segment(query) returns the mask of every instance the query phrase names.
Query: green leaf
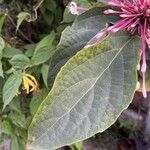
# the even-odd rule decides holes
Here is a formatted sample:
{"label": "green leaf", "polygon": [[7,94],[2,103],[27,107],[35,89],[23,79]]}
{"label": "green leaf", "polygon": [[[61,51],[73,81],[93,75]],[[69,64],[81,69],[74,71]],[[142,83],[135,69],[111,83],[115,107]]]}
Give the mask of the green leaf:
{"label": "green leaf", "polygon": [[22,54],[17,54],[19,55],[15,55],[14,57],[11,57],[13,58],[9,61],[13,68],[18,69],[25,69],[30,66],[30,60],[26,55]]}
{"label": "green leaf", "polygon": [[55,38],[55,34],[54,32],[50,32],[52,33],[50,34],[41,40],[36,47],[31,60],[33,65],[38,65],[47,61],[53,53],[54,46],[53,48],[52,44]]}
{"label": "green leaf", "polygon": [[43,80],[46,87],[48,87],[47,82],[49,70],[49,65],[43,64],[41,70]]}
{"label": "green leaf", "polygon": [[56,11],[57,5],[55,1],[53,0],[45,0],[43,4],[43,9],[46,9],[54,13]]}
{"label": "green leaf", "polygon": [[0,54],[2,54],[2,50],[3,50],[5,46],[5,42],[4,41],[1,36],[0,38]]}
{"label": "green leaf", "polygon": [[30,14],[26,12],[20,12],[17,17],[18,17],[17,23],[16,32],[18,30],[21,24],[25,19],[27,16],[30,16]]}
{"label": "green leaf", "polygon": [[46,97],[48,93],[48,90],[47,89],[43,89],[36,95],[34,95],[31,101],[30,105],[30,109],[32,116],[34,116],[37,110],[42,102]]}
{"label": "green leaf", "polygon": [[124,109],[126,109],[131,102],[134,94],[137,80],[136,66],[139,62],[139,57],[140,39],[137,37],[133,37],[129,34],[125,32],[119,32],[110,36],[109,36],[99,44],[79,52],[65,64],[57,76],[52,89],[39,108],[33,119],[28,132],[28,145],[31,149],[42,150],[54,149],[88,138],[99,132],[102,132],[113,124]]}
{"label": "green leaf", "polygon": [[1,15],[0,16],[0,34],[2,30],[2,29],[6,16],[5,14]]}
{"label": "green leaf", "polygon": [[0,76],[3,77],[3,73],[2,62],[0,60]]}
{"label": "green leaf", "polygon": [[5,109],[5,108],[12,100],[15,96],[20,85],[21,85],[22,79],[22,73],[20,72],[16,72],[16,73],[10,76],[5,83],[3,89],[3,100],[4,104],[3,109]]}
{"label": "green leaf", "polygon": [[3,49],[3,53],[2,57],[7,58],[11,58],[18,54],[22,54],[22,51],[19,49],[12,47],[6,47]]}
{"label": "green leaf", "polygon": [[77,18],[71,27],[70,26],[65,29],[62,33],[62,36],[59,44],[53,57],[52,58],[50,66],[50,69],[48,83],[51,84],[56,75],[60,69],[66,62],[69,58],[75,54],[85,46],[89,40],[90,40],[99,32],[103,29],[105,28],[106,24],[107,23],[116,21],[118,19],[116,16],[112,15],[105,15],[103,12],[104,10],[110,8],[108,7],[104,7],[102,8],[95,8],[90,10],[85,13],[84,13],[78,17]]}
{"label": "green leaf", "polygon": [[5,46],[5,44],[4,40],[0,37],[0,76],[3,77],[3,71],[1,59],[2,59],[3,50]]}

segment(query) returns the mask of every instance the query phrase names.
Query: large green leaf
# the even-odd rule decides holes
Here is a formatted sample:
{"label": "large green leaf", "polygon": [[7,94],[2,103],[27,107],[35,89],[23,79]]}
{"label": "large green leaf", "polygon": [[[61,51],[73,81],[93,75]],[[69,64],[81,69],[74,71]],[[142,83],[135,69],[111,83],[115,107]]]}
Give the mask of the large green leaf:
{"label": "large green leaf", "polygon": [[98,132],[102,132],[115,122],[122,111],[128,107],[133,97],[135,90],[137,80],[136,77],[136,66],[139,60],[139,53],[140,41],[138,37],[133,37],[129,34],[125,32],[121,32],[107,37],[106,39],[97,45],[83,50],[79,52],[66,63],[57,76],[52,89],[39,108],[29,129],[28,140],[28,145],[31,149],[40,150],[48,150],[53,149],[82,140],[94,135]]}
{"label": "large green leaf", "polygon": [[85,13],[84,13],[78,17],[77,18],[71,27],[70,26],[68,27],[63,31],[61,39],[59,44],[53,57],[51,62],[50,67],[49,79],[48,80],[50,85],[52,83],[53,79],[60,69],[70,57],[83,48],[90,39],[92,38],[99,32],[103,29],[105,28],[106,24],[107,23],[116,21],[118,19],[116,16],[112,15],[106,15],[102,12],[106,9],[108,9],[108,7],[107,7],[100,8],[95,8],[90,10]]}

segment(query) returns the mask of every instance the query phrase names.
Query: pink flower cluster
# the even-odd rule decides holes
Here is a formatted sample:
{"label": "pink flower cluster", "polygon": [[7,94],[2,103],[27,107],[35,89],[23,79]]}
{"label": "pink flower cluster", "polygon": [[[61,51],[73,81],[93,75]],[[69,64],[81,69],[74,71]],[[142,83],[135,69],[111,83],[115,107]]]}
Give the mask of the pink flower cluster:
{"label": "pink flower cluster", "polygon": [[146,61],[146,42],[148,46],[150,49],[150,0],[125,0],[122,2],[118,0],[109,0],[108,3],[108,4],[119,8],[119,10],[115,10],[109,9],[104,12],[106,14],[118,14],[122,19],[116,23],[112,26],[108,28],[107,29],[108,32],[116,32],[120,30],[126,30],[134,34],[134,33],[138,33],[141,37],[141,53],[140,53],[142,60],[142,64],[141,69],[143,81],[143,86],[142,92],[143,90],[143,95],[146,99],[147,96],[145,84],[145,74],[147,66]]}
{"label": "pink flower cluster", "polygon": [[[107,33],[116,32],[120,30],[126,30],[133,34],[137,33],[140,35],[141,39],[141,50],[140,52],[142,63],[141,67],[138,67],[140,71],[141,68],[143,82],[142,89],[142,91],[143,95],[146,99],[147,95],[145,83],[145,74],[147,66],[146,61],[146,49],[147,45],[150,49],[150,0],[108,0],[108,4],[116,8],[115,10],[111,9],[104,11],[105,14],[115,14],[119,15],[121,19],[113,25],[107,28],[101,32],[99,33],[92,39],[88,42],[86,47],[93,45],[93,43],[96,43],[101,37],[102,36],[106,35]],[[77,4],[76,6],[76,10],[78,10]]]}

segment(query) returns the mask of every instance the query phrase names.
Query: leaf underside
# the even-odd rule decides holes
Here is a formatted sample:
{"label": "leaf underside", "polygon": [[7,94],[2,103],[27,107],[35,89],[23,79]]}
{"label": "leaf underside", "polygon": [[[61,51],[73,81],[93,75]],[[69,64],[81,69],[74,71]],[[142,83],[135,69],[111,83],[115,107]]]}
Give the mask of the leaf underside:
{"label": "leaf underside", "polygon": [[56,78],[52,89],[38,110],[29,128],[28,135],[28,145],[31,149],[40,150],[46,150],[55,149],[59,147],[73,143],[77,141],[83,140],[88,138],[99,132],[102,132],[114,123],[122,111],[127,108],[132,100],[136,85],[136,66],[139,60],[139,53],[140,41],[138,37],[133,37],[129,34],[125,32],[119,32],[109,36],[99,44],[79,52],[66,63],[62,68]]}

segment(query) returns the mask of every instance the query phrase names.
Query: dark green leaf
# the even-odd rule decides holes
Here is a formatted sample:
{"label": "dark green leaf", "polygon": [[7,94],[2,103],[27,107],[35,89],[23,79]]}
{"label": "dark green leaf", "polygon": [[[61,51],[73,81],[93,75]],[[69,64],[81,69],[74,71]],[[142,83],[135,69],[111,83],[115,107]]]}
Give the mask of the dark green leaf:
{"label": "dark green leaf", "polygon": [[136,67],[139,62],[139,57],[140,39],[137,37],[133,37],[129,34],[125,32],[119,32],[108,37],[99,44],[79,52],[64,65],[58,74],[54,83],[54,86],[37,111],[29,128],[28,145],[31,149],[42,150],[55,149],[73,143],[77,141],[81,141],[92,136],[98,132],[102,132],[112,125],[116,120],[123,110],[127,108],[131,102],[135,91],[137,80],[137,76]]}
{"label": "dark green leaf", "polygon": [[43,4],[44,8],[45,9],[46,9],[54,13],[56,10],[57,6],[55,1],[53,0],[45,0]]}
{"label": "dark green leaf", "polygon": [[0,33],[2,30],[2,28],[5,21],[6,15],[4,14],[2,15],[0,15]]}

